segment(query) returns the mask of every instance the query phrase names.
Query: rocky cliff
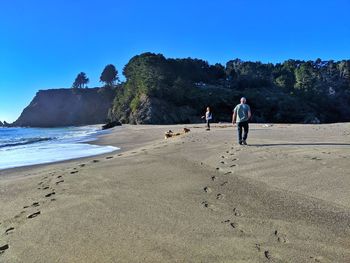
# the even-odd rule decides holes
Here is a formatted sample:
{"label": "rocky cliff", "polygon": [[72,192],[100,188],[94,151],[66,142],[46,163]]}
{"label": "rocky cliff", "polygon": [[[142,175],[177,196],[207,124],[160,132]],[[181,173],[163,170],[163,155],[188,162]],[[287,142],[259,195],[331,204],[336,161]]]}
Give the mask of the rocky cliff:
{"label": "rocky cliff", "polygon": [[104,123],[106,121],[109,109],[115,96],[115,91],[108,88],[93,88],[89,89],[62,89],[40,90],[28,106],[23,111],[19,118],[11,126],[48,127],[71,126],[87,125]]}
{"label": "rocky cliff", "polygon": [[124,110],[116,112],[116,114],[110,119],[115,119],[121,121],[122,123],[141,124],[167,124],[190,123],[197,123],[201,121],[200,115],[194,109],[189,106],[181,106],[183,107],[176,106],[166,101],[157,98],[153,98],[145,95],[140,95],[139,102],[137,107],[134,111],[129,107],[125,107]]}

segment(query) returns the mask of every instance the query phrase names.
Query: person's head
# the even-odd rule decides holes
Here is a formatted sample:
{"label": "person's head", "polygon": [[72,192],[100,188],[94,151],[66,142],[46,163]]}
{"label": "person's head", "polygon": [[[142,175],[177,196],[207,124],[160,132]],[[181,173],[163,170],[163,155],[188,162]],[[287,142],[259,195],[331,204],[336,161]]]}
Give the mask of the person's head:
{"label": "person's head", "polygon": [[205,110],[210,111],[210,107],[206,107],[208,108]]}
{"label": "person's head", "polygon": [[245,104],[246,102],[246,98],[244,97],[243,96],[240,100],[241,105],[242,104]]}

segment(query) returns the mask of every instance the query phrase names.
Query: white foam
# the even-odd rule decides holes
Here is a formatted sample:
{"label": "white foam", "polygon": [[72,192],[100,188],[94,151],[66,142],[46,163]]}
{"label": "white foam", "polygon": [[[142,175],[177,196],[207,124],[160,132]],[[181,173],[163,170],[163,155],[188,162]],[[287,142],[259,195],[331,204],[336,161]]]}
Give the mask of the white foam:
{"label": "white foam", "polygon": [[[0,137],[0,147],[3,141],[4,147],[0,149],[0,170],[10,168],[32,165],[48,163],[97,155],[119,150],[119,147],[107,146],[100,146],[88,144],[87,142],[94,140],[97,134],[105,133],[105,131],[101,131],[100,126],[94,125],[90,125],[92,126],[60,128],[16,128],[4,130]],[[37,140],[34,142],[33,138],[37,139],[43,137],[51,139],[49,140]],[[19,143],[29,139],[33,140],[33,143]],[[13,146],[5,146],[10,142],[14,142],[18,144]]]}
{"label": "white foam", "polygon": [[31,165],[48,163],[67,160],[72,159],[97,155],[106,153],[114,151],[119,149],[118,147],[108,146],[101,146],[93,145],[82,143],[66,143],[64,144],[46,143],[36,147],[18,147],[17,149],[13,149],[9,151],[0,151],[0,169],[12,168]]}

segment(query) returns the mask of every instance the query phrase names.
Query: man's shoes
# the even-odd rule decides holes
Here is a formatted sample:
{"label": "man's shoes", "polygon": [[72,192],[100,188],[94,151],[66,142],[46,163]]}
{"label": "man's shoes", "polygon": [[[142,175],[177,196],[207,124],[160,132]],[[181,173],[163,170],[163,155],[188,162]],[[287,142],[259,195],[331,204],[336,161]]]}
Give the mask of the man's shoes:
{"label": "man's shoes", "polygon": [[242,145],[244,143],[241,141],[239,141],[239,145]]}
{"label": "man's shoes", "polygon": [[247,145],[247,143],[244,139],[242,142],[243,145]]}

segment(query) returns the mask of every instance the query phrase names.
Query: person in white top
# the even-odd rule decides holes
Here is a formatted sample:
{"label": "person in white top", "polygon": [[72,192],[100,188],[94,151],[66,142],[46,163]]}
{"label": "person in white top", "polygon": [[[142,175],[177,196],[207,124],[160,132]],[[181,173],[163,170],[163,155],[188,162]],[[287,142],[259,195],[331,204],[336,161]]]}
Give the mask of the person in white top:
{"label": "person in white top", "polygon": [[207,126],[206,130],[209,131],[210,129],[210,123],[212,119],[212,114],[210,110],[210,107],[207,107],[206,111],[205,116],[202,116],[202,118],[205,118],[206,122],[206,128]]}

